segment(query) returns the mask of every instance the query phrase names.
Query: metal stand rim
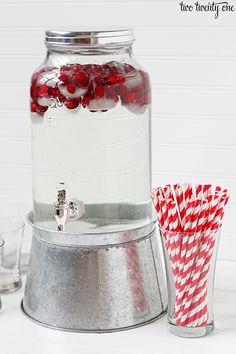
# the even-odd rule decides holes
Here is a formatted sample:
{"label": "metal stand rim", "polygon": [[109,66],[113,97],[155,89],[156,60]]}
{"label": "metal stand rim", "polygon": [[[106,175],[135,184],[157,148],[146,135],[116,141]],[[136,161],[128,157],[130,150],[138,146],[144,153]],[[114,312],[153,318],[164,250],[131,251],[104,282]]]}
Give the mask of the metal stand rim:
{"label": "metal stand rim", "polygon": [[23,298],[20,305],[22,313],[30,320],[36,324],[41,325],[41,326],[55,330],[70,332],[75,333],[87,333],[96,334],[119,332],[134,329],[151,323],[154,322],[166,314],[167,310],[168,309],[165,309],[158,315],[151,319],[141,323],[134,325],[120,328],[106,329],[98,330],[100,329],[89,330],[91,329],[74,329],[59,327],[48,325],[35,319],[28,315],[24,308],[23,303]]}

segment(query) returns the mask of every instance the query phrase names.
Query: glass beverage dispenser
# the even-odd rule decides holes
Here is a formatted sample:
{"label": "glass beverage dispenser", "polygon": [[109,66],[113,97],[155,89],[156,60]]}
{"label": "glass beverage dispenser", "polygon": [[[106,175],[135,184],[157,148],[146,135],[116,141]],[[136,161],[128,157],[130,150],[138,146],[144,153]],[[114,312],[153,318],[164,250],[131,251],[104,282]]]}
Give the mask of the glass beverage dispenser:
{"label": "glass beverage dispenser", "polygon": [[[56,273],[63,262],[64,282],[78,283],[76,272],[72,277],[74,267],[79,267],[86,282],[86,272],[90,271],[89,266],[71,265],[71,254],[75,251],[75,259],[79,259],[84,249],[83,262],[90,251],[96,259],[96,267],[111,280],[114,273],[120,283],[122,276],[125,280],[123,297],[128,299],[125,288],[130,293],[130,310],[134,303],[133,287],[129,268],[135,263],[139,265],[135,272],[135,277],[139,274],[135,282],[142,282],[142,288],[147,287],[153,291],[148,298],[145,294],[145,304],[150,300],[149,313],[145,312],[139,319],[119,322],[115,324],[105,320],[91,324],[88,319],[83,324],[83,329],[100,330],[130,327],[150,320],[160,315],[164,309],[157,273],[162,273],[160,267],[156,269],[156,247],[155,227],[150,196],[151,186],[150,143],[150,82],[148,74],[134,59],[132,49],[134,38],[133,30],[129,29],[70,32],[47,31],[45,43],[48,49],[46,60],[32,75],[30,94],[30,102],[32,130],[33,182],[33,212],[29,217],[34,230],[30,270],[27,281],[24,302],[24,311],[31,317],[41,322],[61,328],[80,330],[82,325],[77,322],[66,324],[50,319],[45,320],[41,312],[36,314],[31,302],[35,294],[32,289],[32,284],[37,278],[38,284],[43,280],[37,272],[59,252],[61,258],[57,265],[47,264],[47,269],[51,268],[52,274]],[[68,303],[81,301],[84,294],[70,298]],[[57,250],[49,256],[48,242]],[[47,289],[41,296],[44,300],[43,307],[48,300]],[[107,285],[105,291],[100,282],[96,291],[109,292]],[[60,283],[57,287],[57,294],[62,291]],[[100,310],[104,303],[104,301],[97,305]],[[113,260],[117,263],[115,267],[110,265]],[[66,306],[64,301],[63,305],[58,306],[55,310]],[[104,250],[109,251],[112,246],[112,251],[103,254]],[[155,291],[160,291],[155,300]],[[35,266],[36,259],[41,262]],[[43,283],[52,281],[47,278]],[[67,308],[67,315],[72,310]],[[148,263],[151,267],[145,270]],[[66,267],[65,258],[69,262]],[[106,292],[106,300],[110,297]],[[65,247],[70,246],[70,251]]]}
{"label": "glass beverage dispenser", "polygon": [[67,218],[66,230],[70,232],[91,233],[111,232],[139,227],[152,221],[150,201],[150,141],[149,137],[150,111],[150,87],[149,76],[136,62],[132,53],[132,45],[134,38],[132,30],[92,33],[90,38],[86,33],[78,33],[46,32],[46,44],[48,51],[46,62],[32,75],[31,90],[31,112],[33,144],[33,169],[34,221],[37,225],[55,231],[55,220],[49,218],[56,195],[63,189],[68,196],[78,201],[78,217],[76,222]]}

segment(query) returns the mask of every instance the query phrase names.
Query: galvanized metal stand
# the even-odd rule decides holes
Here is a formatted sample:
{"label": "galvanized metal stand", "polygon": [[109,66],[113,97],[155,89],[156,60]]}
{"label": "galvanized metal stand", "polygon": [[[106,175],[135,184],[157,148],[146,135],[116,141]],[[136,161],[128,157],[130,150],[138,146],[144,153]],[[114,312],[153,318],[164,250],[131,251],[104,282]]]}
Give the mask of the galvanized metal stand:
{"label": "galvanized metal stand", "polygon": [[49,231],[41,228],[33,224],[32,213],[29,213],[28,218],[33,227],[33,237],[30,263],[22,306],[24,313],[31,319],[42,325],[58,329],[80,332],[106,332],[122,330],[142,325],[155,320],[165,312],[166,308],[165,282],[163,276],[163,272],[155,230],[155,222],[138,229],[97,235],[92,234],[78,235]]}

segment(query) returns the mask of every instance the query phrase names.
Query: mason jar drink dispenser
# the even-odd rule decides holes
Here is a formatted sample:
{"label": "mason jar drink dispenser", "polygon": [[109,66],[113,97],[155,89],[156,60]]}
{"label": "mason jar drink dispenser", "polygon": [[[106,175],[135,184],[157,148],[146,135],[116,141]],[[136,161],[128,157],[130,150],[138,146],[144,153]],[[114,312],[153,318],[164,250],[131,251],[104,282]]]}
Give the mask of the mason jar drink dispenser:
{"label": "mason jar drink dispenser", "polygon": [[30,264],[22,307],[25,313],[34,320],[48,326],[78,331],[108,331],[132,327],[156,319],[165,309],[165,295],[160,257],[155,232],[155,221],[150,197],[151,183],[150,142],[150,81],[147,73],[135,60],[131,51],[134,38],[133,29],[69,32],[47,31],[45,42],[47,49],[46,61],[31,75],[30,102],[32,133],[33,181],[33,211],[27,216],[33,228],[33,238]]}

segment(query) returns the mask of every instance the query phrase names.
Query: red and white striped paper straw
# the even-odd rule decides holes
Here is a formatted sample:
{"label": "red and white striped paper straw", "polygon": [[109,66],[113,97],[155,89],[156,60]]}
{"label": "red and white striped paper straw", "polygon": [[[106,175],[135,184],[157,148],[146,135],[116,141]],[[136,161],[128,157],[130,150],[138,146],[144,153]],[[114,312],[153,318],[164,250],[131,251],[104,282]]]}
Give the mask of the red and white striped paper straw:
{"label": "red and white striped paper straw", "polygon": [[165,240],[165,244],[170,261],[175,284],[176,296],[174,318],[177,325],[183,326],[194,327],[201,326],[207,323],[208,319],[208,301],[207,296],[208,276],[218,230],[221,224],[226,204],[228,203],[229,197],[227,189],[222,189],[219,185],[214,189],[211,184],[197,184],[195,188],[189,183],[183,184],[168,185],[155,189],[152,196],[153,202],[157,212],[158,221],[162,229],[162,234]]}

